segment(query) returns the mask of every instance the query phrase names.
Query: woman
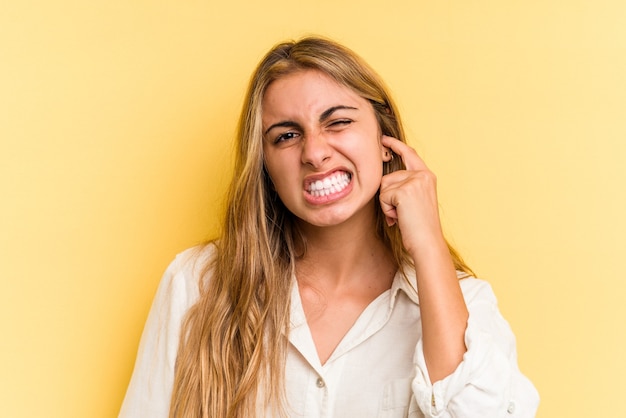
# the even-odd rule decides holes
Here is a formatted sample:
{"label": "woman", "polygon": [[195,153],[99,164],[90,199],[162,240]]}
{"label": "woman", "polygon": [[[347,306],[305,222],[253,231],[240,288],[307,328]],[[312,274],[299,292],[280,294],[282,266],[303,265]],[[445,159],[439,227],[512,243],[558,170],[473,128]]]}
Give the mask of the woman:
{"label": "woman", "polygon": [[120,416],[125,417],[469,417],[534,416],[538,401],[536,390],[517,368],[514,336],[499,313],[490,286],[476,278],[443,237],[439,219],[435,177],[406,142],[397,110],[379,77],[353,52],[331,41],[314,37],[277,45],[264,57],[252,77],[239,124],[235,175],[229,190],[224,227],[219,240],[179,255],[165,274],[146,324],[135,369]]}

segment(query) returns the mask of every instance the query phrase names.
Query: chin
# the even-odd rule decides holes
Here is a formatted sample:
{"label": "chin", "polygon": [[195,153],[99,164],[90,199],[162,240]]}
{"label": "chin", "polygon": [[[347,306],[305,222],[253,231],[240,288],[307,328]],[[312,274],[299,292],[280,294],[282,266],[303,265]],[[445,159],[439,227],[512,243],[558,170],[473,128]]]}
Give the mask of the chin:
{"label": "chin", "polygon": [[311,226],[320,228],[337,226],[343,224],[347,221],[351,219],[351,215],[343,213],[335,213],[331,214],[324,214],[324,216],[312,216],[300,218],[303,222]]}

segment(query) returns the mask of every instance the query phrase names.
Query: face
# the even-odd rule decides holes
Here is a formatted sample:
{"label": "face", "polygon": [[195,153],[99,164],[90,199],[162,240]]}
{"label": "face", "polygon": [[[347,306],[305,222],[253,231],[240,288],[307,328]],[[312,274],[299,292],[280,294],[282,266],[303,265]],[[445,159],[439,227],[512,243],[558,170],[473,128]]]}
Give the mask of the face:
{"label": "face", "polygon": [[374,217],[374,198],[381,182],[384,150],[380,142],[380,129],[373,109],[370,103],[348,88],[339,84],[323,73],[316,70],[302,70],[279,79],[270,84],[263,98],[263,113],[262,118],[264,137],[263,147],[266,167],[276,191],[284,204],[298,218],[311,225],[321,227],[337,225],[359,217],[372,222]]}

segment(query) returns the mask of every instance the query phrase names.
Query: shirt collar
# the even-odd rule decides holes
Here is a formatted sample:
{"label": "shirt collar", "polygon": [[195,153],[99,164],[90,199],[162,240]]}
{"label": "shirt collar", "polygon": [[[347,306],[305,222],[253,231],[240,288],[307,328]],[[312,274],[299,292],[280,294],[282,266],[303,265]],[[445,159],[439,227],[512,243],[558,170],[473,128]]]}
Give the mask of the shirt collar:
{"label": "shirt collar", "polygon": [[417,305],[419,305],[419,300],[417,292],[417,284],[415,270],[409,266],[404,266],[404,273],[399,270],[395,274],[390,291],[390,309],[392,309],[396,301],[398,292],[403,291],[411,301]]}
{"label": "shirt collar", "polygon": [[299,293],[299,289],[297,281],[295,275],[292,278],[291,294],[290,305],[290,325],[292,329],[300,326],[306,323],[306,317],[305,317],[301,299]]}
{"label": "shirt collar", "polygon": [[[398,291],[402,290],[412,302],[419,306],[419,299],[417,289],[417,282],[415,270],[412,266],[405,265],[404,274],[400,271],[397,272],[392,283],[390,295],[391,295],[390,302],[390,309],[393,309]],[[457,270],[456,273],[458,280],[464,279],[471,276],[467,273]]]}

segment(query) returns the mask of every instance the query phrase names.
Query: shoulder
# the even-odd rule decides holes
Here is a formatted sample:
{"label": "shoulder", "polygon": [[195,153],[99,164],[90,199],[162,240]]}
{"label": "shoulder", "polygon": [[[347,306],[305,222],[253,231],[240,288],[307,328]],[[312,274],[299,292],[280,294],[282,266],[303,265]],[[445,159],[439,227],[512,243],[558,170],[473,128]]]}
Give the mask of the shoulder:
{"label": "shoulder", "polygon": [[[469,307],[476,304],[486,304],[494,307],[497,306],[497,299],[491,286],[487,281],[480,279],[461,271],[457,271],[458,282],[466,303]],[[403,290],[418,304],[417,281],[415,271],[412,266],[407,266],[403,272],[405,280],[401,280],[402,275],[397,275],[394,281],[394,285]]]}
{"label": "shoulder", "polygon": [[487,281],[470,276],[465,276],[458,281],[467,304],[484,303],[493,305],[497,305],[497,299],[491,286]]}
{"label": "shoulder", "polygon": [[174,259],[170,264],[167,269],[169,273],[176,276],[195,277],[202,275],[209,265],[215,253],[215,245],[211,243],[208,244],[200,245],[187,249],[176,255]]}
{"label": "shoulder", "polygon": [[215,252],[215,246],[212,244],[206,244],[187,249],[177,255],[167,268],[160,283],[157,297],[188,307],[198,300],[200,294],[201,282],[208,273],[211,261]]}

